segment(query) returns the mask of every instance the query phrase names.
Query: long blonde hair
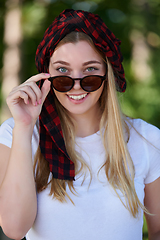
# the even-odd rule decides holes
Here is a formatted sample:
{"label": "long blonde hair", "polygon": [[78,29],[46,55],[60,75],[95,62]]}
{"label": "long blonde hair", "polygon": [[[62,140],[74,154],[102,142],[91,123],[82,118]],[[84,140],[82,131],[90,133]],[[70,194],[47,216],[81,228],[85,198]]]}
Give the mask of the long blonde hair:
{"label": "long blonde hair", "polygon": [[[116,190],[119,189],[124,194],[126,201],[125,206],[135,218],[139,211],[139,207],[146,211],[144,207],[139,200],[135,190],[134,181],[134,176],[135,172],[133,163],[127,148],[127,140],[129,140],[129,130],[125,117],[121,112],[117,97],[115,79],[111,65],[104,55],[94,45],[91,38],[82,32],[72,32],[63,39],[61,41],[57,46],[58,47],[63,44],[70,42],[75,43],[82,40],[88,42],[101,56],[108,66],[108,74],[107,81],[105,81],[103,92],[99,100],[101,112],[100,129],[102,139],[106,154],[106,161],[103,166],[105,169],[107,179],[117,194],[119,196]],[[66,181],[53,178],[49,181],[49,175],[50,173],[48,163],[42,155],[39,147],[35,159],[34,167],[35,175],[35,179],[38,193],[42,191],[50,185],[50,195],[51,195],[61,201],[66,201],[66,196],[72,201],[66,191],[67,184],[72,193],[75,193],[74,185],[74,181]],[[56,106],[61,123],[66,148],[69,155],[75,166],[75,173],[82,172],[84,173],[84,180],[86,171],[89,167],[82,158],[75,150],[75,123],[67,111],[58,101],[55,96]],[[82,168],[78,169],[78,161],[81,165]]]}

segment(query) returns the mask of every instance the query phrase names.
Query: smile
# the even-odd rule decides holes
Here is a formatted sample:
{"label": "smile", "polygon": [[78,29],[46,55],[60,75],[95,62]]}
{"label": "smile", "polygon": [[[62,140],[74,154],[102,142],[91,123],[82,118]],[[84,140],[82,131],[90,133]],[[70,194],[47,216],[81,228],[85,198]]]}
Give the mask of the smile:
{"label": "smile", "polygon": [[78,95],[68,95],[69,98],[76,100],[80,100],[86,97],[87,96],[87,92],[86,94]]}

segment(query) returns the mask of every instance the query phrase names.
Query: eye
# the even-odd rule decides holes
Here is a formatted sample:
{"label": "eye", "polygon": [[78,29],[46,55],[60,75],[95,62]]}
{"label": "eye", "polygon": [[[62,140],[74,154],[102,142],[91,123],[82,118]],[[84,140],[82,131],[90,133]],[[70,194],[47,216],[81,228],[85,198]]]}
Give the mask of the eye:
{"label": "eye", "polygon": [[86,71],[91,72],[95,70],[99,70],[97,68],[93,67],[88,67],[86,70]]}
{"label": "eye", "polygon": [[59,71],[61,73],[66,73],[67,71],[68,70],[64,67],[60,67],[56,70]]}

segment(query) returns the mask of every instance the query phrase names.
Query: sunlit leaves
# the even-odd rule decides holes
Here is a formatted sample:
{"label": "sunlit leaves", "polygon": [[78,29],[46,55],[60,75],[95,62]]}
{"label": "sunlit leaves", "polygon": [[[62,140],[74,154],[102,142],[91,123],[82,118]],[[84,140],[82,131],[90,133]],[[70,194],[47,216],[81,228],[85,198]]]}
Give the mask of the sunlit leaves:
{"label": "sunlit leaves", "polygon": [[22,11],[22,25],[24,36],[25,37],[29,37],[33,35],[33,34],[35,35],[38,30],[39,32],[42,26],[43,22],[43,21],[46,16],[47,12],[47,8],[46,10],[45,5],[36,3],[31,3],[23,6]]}

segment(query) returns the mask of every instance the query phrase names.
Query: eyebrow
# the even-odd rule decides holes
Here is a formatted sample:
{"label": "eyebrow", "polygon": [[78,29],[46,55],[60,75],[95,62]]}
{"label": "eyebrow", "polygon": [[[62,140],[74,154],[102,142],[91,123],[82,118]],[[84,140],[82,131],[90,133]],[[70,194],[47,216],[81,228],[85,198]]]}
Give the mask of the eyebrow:
{"label": "eyebrow", "polygon": [[[88,61],[84,63],[83,62],[83,66],[85,66],[91,64],[95,64],[96,63],[100,64],[102,63],[96,60],[90,60],[92,61]],[[68,62],[60,60],[57,61],[52,63],[55,64],[60,64],[58,63],[63,64],[69,66],[70,64]]]}
{"label": "eyebrow", "polygon": [[102,63],[96,60],[91,60],[93,61],[88,61],[84,63],[83,62],[83,66],[85,66],[91,64],[95,64],[96,63],[100,64]]}
{"label": "eyebrow", "polygon": [[60,64],[58,63],[66,65],[71,65],[69,63],[61,60],[57,60],[59,61],[53,62],[53,64]]}

